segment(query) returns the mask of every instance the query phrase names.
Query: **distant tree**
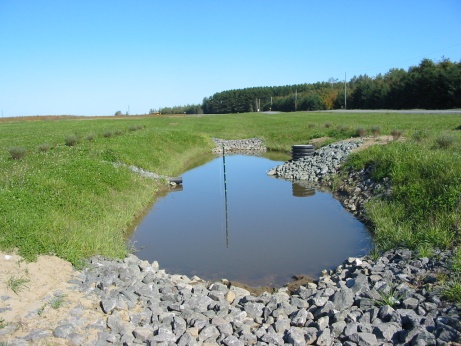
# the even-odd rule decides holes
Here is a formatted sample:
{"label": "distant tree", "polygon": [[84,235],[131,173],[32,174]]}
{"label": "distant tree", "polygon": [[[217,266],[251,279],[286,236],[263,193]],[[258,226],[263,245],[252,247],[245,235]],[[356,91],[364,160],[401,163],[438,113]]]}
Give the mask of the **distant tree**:
{"label": "distant tree", "polygon": [[406,71],[402,69],[391,69],[388,73],[371,77],[366,75],[354,76],[350,81],[346,83],[347,91],[345,96],[344,83],[332,77],[326,82],[317,83],[266,87],[259,87],[222,91],[203,99],[202,106],[203,112],[209,114],[245,112],[251,112],[260,107],[264,110],[275,110],[289,112],[298,110],[338,109],[346,107],[345,98],[349,109],[358,108],[367,109],[450,108],[461,108],[461,62],[454,63],[444,58],[439,62],[434,62],[428,59],[423,59],[419,65],[411,67]]}
{"label": "distant tree", "polygon": [[116,111],[115,114],[115,116],[122,116],[122,112],[120,111]]}

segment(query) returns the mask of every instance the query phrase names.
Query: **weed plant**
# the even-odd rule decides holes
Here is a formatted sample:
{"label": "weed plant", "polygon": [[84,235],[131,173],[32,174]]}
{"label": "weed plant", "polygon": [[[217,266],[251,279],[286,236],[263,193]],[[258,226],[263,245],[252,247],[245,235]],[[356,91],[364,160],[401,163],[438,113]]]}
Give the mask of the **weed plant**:
{"label": "weed plant", "polygon": [[429,135],[427,131],[425,130],[415,130],[412,135],[412,139],[418,142],[419,142],[429,137]]}
{"label": "weed plant", "polygon": [[45,153],[49,151],[50,147],[51,146],[47,143],[43,143],[38,146],[38,151],[41,152]]}
{"label": "weed plant", "polygon": [[95,139],[96,135],[94,133],[90,133],[84,138],[88,141],[91,142]]}
{"label": "weed plant", "polygon": [[24,277],[19,277],[11,276],[8,280],[6,284],[7,288],[8,289],[12,291],[17,295],[19,295],[19,292],[25,289],[29,288],[28,284],[30,280]]}
{"label": "weed plant", "polygon": [[401,138],[402,134],[402,130],[397,129],[393,129],[391,132],[391,134],[393,138],[393,140],[397,140]]}
{"label": "weed plant", "polygon": [[385,290],[379,290],[378,292],[380,296],[380,298],[374,301],[375,305],[379,307],[389,305],[387,306],[393,307],[397,306],[400,304],[400,300],[402,299],[401,295],[399,295],[394,286],[391,285],[389,289]]}
{"label": "weed plant", "polygon": [[15,160],[19,160],[23,158],[24,157],[26,153],[26,149],[22,147],[12,147],[8,149],[11,159]]}
{"label": "weed plant", "polygon": [[77,145],[78,141],[78,139],[77,135],[70,135],[65,138],[65,142],[66,146],[73,146]]}
{"label": "weed plant", "polygon": [[447,134],[443,134],[435,139],[435,142],[438,147],[442,149],[446,149],[452,146],[456,141],[456,139],[454,135]]}
{"label": "weed plant", "polygon": [[356,136],[361,137],[361,138],[365,136],[366,134],[366,129],[362,127],[358,127],[356,130]]}
{"label": "weed plant", "polygon": [[112,137],[113,133],[112,131],[105,131],[103,135],[105,138],[109,138]]}
{"label": "weed plant", "polygon": [[61,307],[66,304],[65,298],[67,297],[64,295],[60,296],[57,296],[52,298],[49,302],[49,306],[54,309],[56,310],[60,308]]}
{"label": "weed plant", "polygon": [[459,304],[461,303],[461,277],[458,275],[450,281],[446,283],[442,289],[442,297],[443,297],[448,300],[455,302]]}
{"label": "weed plant", "polygon": [[376,125],[375,125],[370,128],[370,132],[372,133],[374,137],[378,137],[381,133],[381,127]]}

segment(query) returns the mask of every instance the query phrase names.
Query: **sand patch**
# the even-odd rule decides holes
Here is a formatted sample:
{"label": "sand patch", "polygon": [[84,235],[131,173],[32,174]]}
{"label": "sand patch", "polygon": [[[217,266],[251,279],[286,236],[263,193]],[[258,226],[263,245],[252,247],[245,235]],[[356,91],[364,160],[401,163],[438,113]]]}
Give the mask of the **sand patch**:
{"label": "sand patch", "polygon": [[394,140],[393,136],[389,135],[382,135],[384,136],[370,137],[362,137],[363,143],[360,147],[356,148],[351,151],[352,153],[360,151],[365,149],[373,145],[384,145],[394,141],[404,141],[405,139],[404,137],[400,137],[399,139]]}
{"label": "sand patch", "polygon": [[[36,262],[27,263],[18,255],[11,255],[0,251],[0,327],[0,341],[7,341],[20,337],[24,337],[38,330],[44,331],[45,338],[40,337],[34,340],[27,340],[32,344],[68,345],[70,341],[53,337],[52,332],[56,327],[72,317],[71,310],[77,307],[80,312],[79,319],[86,322],[85,326],[105,316],[99,309],[97,299],[90,300],[76,290],[67,282],[79,273],[73,269],[72,264],[54,256],[40,256]],[[83,331],[78,328],[74,332],[84,335],[81,340],[87,342],[96,338],[96,331]]]}

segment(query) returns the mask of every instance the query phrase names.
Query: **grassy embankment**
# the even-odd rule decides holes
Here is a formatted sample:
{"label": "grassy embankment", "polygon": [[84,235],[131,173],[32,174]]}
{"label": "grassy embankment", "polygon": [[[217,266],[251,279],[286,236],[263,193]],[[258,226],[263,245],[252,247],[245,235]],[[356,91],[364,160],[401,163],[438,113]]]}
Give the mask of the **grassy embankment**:
{"label": "grassy embankment", "polygon": [[[392,200],[370,202],[368,209],[375,226],[374,230],[377,247],[382,250],[395,246],[406,246],[428,255],[433,247],[450,248],[457,245],[460,239],[461,157],[461,115],[368,114],[298,113],[293,114],[242,114],[196,117],[157,117],[90,119],[73,119],[22,121],[17,119],[0,122],[0,249],[18,248],[22,255],[30,259],[40,253],[53,253],[74,263],[93,254],[118,257],[126,253],[125,234],[134,219],[148,204],[163,184],[136,175],[124,167],[115,167],[112,162],[119,161],[126,164],[132,164],[157,173],[172,176],[180,174],[212,148],[211,137],[234,139],[253,137],[261,137],[271,149],[289,151],[292,144],[306,143],[313,138],[329,136],[331,141],[357,136],[357,132],[389,134],[397,128],[407,140],[371,148],[353,156],[349,163],[356,168],[375,165],[374,178],[390,177],[393,184]],[[19,159],[11,159],[12,153],[23,157]]]}

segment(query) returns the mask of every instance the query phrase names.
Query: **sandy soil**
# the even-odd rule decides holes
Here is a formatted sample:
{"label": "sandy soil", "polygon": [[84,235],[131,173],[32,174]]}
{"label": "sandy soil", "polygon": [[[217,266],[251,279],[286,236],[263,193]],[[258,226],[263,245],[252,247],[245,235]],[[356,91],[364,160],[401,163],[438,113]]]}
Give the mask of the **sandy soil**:
{"label": "sandy soil", "polygon": [[[72,285],[67,283],[74,275],[78,274],[68,262],[54,256],[40,256],[36,262],[27,263],[20,256],[0,252],[0,328],[0,332],[9,330],[14,331],[5,335],[0,334],[0,341],[7,341],[17,337],[23,337],[36,330],[45,330],[52,331],[58,326],[58,322],[62,321],[70,317],[69,312],[76,306],[84,308],[84,314],[80,317],[85,318],[90,322],[103,315],[98,309],[97,302],[85,298],[83,294],[72,289]],[[32,344],[61,345],[68,345],[67,340],[49,337],[38,340]],[[96,338],[96,332],[84,331],[86,340]],[[18,280],[22,280],[18,287],[13,287]]]}
{"label": "sandy soil", "polygon": [[[365,137],[363,138],[364,142],[361,146],[357,148],[352,150],[352,152],[355,152],[363,150],[371,146],[376,144],[381,145],[387,144],[393,141],[394,141],[393,136],[389,135],[382,135],[384,136],[372,137]],[[400,137],[397,141],[402,141],[406,139],[404,137]]]}

